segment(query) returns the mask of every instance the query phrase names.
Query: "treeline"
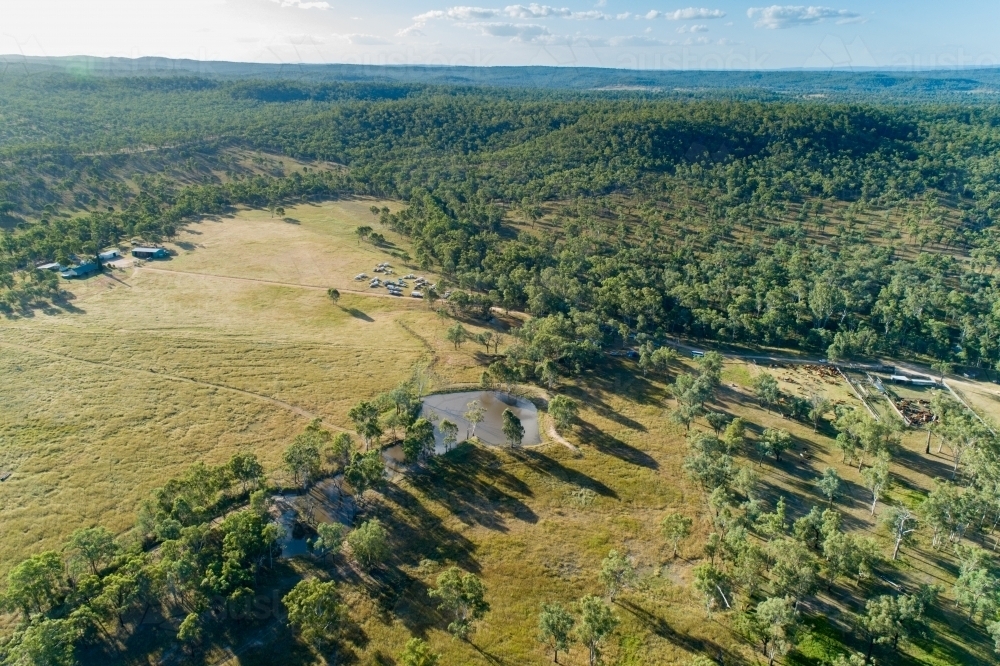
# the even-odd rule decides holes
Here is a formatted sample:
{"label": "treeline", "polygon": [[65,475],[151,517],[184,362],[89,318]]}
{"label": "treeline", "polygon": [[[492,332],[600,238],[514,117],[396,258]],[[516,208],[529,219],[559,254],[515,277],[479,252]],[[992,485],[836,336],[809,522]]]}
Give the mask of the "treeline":
{"label": "treeline", "polygon": [[118,538],[102,526],[77,529],[69,538],[61,551],[44,551],[11,568],[2,600],[5,609],[18,615],[17,630],[0,644],[0,662],[7,664],[75,664],[80,651],[95,650],[113,659],[142,623],[171,623],[171,615],[181,613],[177,633],[178,641],[189,648],[200,643],[214,610],[222,603],[223,618],[250,623],[260,610],[254,606],[257,588],[281,552],[277,542],[282,530],[268,515],[268,498],[263,488],[264,470],[254,455],[240,453],[223,466],[194,465],[182,478],[172,480],[141,505],[135,530]]}
{"label": "treeline", "polygon": [[[583,210],[566,210],[555,231],[537,234],[523,233],[515,239],[501,239],[498,218],[488,202],[424,194],[405,210],[382,219],[387,225],[414,238],[415,258],[423,267],[438,266],[463,288],[481,295],[474,305],[455,307],[472,315],[494,305],[527,311],[548,321],[531,325],[555,330],[562,344],[547,343],[546,356],[560,363],[569,349],[585,341],[597,348],[648,341],[662,344],[676,336],[690,336],[737,343],[760,343],[804,348],[839,359],[877,355],[920,355],[970,366],[994,367],[1000,359],[994,272],[996,247],[991,230],[977,236],[979,265],[973,266],[945,253],[924,252],[914,261],[901,258],[889,245],[874,245],[864,234],[844,232],[828,244],[809,243],[803,233],[826,224],[812,207],[806,209],[805,220],[789,238],[751,231],[753,222],[703,221],[700,230],[680,239],[667,227],[681,228],[670,212],[642,211],[642,224],[630,223]],[[577,362],[567,359],[567,371]]]}
{"label": "treeline", "polygon": [[[18,227],[0,237],[0,274],[27,266],[26,261],[55,260],[133,235],[153,240],[168,237],[188,217],[219,212],[236,203],[258,206],[351,193],[404,199],[409,207],[378,221],[412,238],[418,264],[442,270],[484,312],[492,305],[527,310],[537,317],[555,317],[565,341],[607,347],[625,339],[661,343],[672,335],[798,347],[837,357],[903,353],[971,366],[995,366],[1000,359],[995,279],[1000,243],[994,227],[1000,208],[996,188],[1000,114],[995,106],[875,105],[659,98],[588,93],[512,91],[387,84],[378,86],[160,78],[74,80],[54,75],[27,79],[0,103],[9,122],[0,141],[7,157],[0,166],[0,217]],[[198,137],[217,154],[240,147],[347,165],[347,172],[239,179],[180,187],[179,175],[125,182],[115,156],[86,155],[99,148],[195,142],[168,155],[180,172],[197,167]],[[512,217],[544,227],[516,232],[509,223]],[[32,299],[8,287],[9,308]],[[92,211],[69,219],[58,216],[68,205]],[[60,112],[72,104],[81,110],[71,119]],[[97,127],[99,119],[111,117],[119,124]]]}
{"label": "treeline", "polygon": [[0,311],[15,312],[59,297],[59,285],[55,274],[34,269],[39,262],[56,261],[66,266],[81,258],[93,257],[104,248],[132,239],[155,243],[174,236],[181,222],[201,216],[231,212],[234,206],[273,207],[279,202],[294,200],[329,200],[362,190],[346,173],[324,170],[294,173],[285,178],[252,177],[240,178],[225,184],[144,190],[130,200],[121,210],[97,211],[74,217],[46,216],[20,233],[0,235]]}

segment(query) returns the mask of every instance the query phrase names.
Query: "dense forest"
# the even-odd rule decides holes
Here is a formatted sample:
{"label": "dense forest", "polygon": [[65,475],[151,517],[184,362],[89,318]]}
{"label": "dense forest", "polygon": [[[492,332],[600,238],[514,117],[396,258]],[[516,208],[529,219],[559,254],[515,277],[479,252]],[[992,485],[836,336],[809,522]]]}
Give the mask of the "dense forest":
{"label": "dense forest", "polygon": [[232,80],[291,80],[315,83],[342,82],[377,84],[392,83],[587,91],[641,90],[687,96],[707,94],[775,99],[790,96],[820,95],[842,101],[846,99],[911,102],[915,100],[964,102],[991,99],[1000,83],[1000,73],[994,68],[961,68],[873,70],[712,70],[666,69],[621,69],[586,67],[516,66],[481,67],[477,66],[311,64],[276,64],[172,59],[155,57],[131,58],[77,56],[73,57],[40,57],[0,55],[0,63],[9,73],[72,73],[77,76],[122,77],[167,77],[190,76]]}
{"label": "dense forest", "polygon": [[[59,296],[58,282],[31,266],[94,253],[109,244],[133,237],[152,242],[171,236],[186,218],[224,212],[236,205],[275,206],[284,202],[367,194],[402,199],[408,207],[378,221],[413,238],[420,265],[442,269],[471,302],[528,310],[565,350],[555,355],[567,370],[580,370],[593,352],[631,335],[650,340],[681,336],[794,347],[842,358],[899,353],[974,367],[993,367],[1000,359],[994,273],[1000,250],[994,223],[1000,203],[992,187],[998,172],[1000,110],[992,106],[935,104],[891,105],[661,96],[428,86],[424,84],[242,80],[185,77],[91,78],[55,73],[6,77],[0,99],[0,191],[3,306],[9,315]],[[256,169],[238,151],[291,157],[313,167]]]}

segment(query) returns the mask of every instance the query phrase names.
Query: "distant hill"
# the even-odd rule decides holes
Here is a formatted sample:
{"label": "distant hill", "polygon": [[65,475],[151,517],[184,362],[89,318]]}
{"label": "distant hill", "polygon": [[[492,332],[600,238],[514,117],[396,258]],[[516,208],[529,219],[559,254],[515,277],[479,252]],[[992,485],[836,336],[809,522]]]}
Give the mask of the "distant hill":
{"label": "distant hill", "polygon": [[65,72],[94,76],[194,76],[216,78],[269,78],[287,80],[362,82],[372,81],[445,85],[577,90],[601,90],[611,92],[669,95],[714,95],[735,92],[783,96],[916,100],[954,101],[971,98],[990,99],[1000,93],[1000,68],[910,71],[876,70],[682,71],[659,71],[598,68],[393,66],[334,64],[265,64],[159,58],[35,57],[0,55],[0,66],[6,74],[41,72]]}

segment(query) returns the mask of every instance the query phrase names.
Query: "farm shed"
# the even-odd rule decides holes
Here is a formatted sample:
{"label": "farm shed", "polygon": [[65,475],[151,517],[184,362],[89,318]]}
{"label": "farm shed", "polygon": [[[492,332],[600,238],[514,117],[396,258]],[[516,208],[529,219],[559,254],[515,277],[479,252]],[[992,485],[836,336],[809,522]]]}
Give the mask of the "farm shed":
{"label": "farm shed", "polygon": [[167,250],[165,248],[137,247],[132,250],[132,256],[141,259],[161,259],[169,257]]}
{"label": "farm shed", "polygon": [[82,277],[98,272],[98,265],[94,262],[85,262],[85,263],[66,269],[59,274],[64,278],[68,279]]}
{"label": "farm shed", "polygon": [[908,383],[917,386],[934,386],[938,385],[938,380],[931,378],[921,378],[902,375],[893,375],[889,378],[894,382],[899,383]]}
{"label": "farm shed", "polygon": [[62,271],[63,267],[58,262],[54,262],[50,263],[46,263],[35,267],[37,270],[46,271]]}
{"label": "farm shed", "polygon": [[108,261],[112,261],[121,257],[121,255],[118,249],[112,249],[99,253],[98,256],[99,260],[103,262]]}

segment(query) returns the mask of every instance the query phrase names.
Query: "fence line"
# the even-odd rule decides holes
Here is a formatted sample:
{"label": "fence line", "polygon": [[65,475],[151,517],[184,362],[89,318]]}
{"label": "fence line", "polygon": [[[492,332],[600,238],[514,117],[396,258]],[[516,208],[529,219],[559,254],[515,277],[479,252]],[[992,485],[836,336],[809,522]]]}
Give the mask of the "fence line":
{"label": "fence line", "polygon": [[835,366],[837,370],[850,387],[852,391],[858,398],[877,422],[881,420],[879,416],[873,408],[868,402],[860,393],[851,381],[841,369],[839,366]]}

